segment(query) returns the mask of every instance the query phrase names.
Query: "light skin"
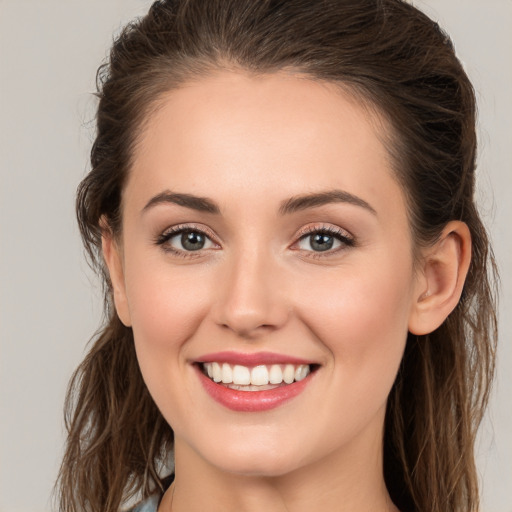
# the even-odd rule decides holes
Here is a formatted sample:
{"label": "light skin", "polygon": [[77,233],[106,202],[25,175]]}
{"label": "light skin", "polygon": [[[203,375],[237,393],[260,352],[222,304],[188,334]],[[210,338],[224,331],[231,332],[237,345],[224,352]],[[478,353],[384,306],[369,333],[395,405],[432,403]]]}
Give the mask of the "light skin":
{"label": "light skin", "polygon": [[[255,77],[242,72],[221,71],[165,94],[157,111],[146,122],[123,195],[121,237],[113,238],[105,228],[103,247],[113,286],[116,309],[124,325],[132,326],[139,365],[150,393],[175,434],[176,480],[160,504],[160,512],[231,511],[301,512],[326,510],[367,512],[395,510],[382,479],[382,440],[386,401],[402,357],[408,331],[422,335],[437,328],[458,303],[470,259],[470,235],[464,223],[450,222],[436,243],[422,250],[416,265],[404,193],[393,174],[381,131],[385,125],[339,88],[291,74],[279,73]],[[228,350],[246,353],[267,351],[299,357],[319,365],[303,393],[274,409],[257,412],[236,412],[214,401],[201,386],[193,363],[204,354]],[[184,248],[180,233],[168,234],[171,227],[204,234],[205,246],[197,251]],[[323,234],[332,247],[321,252],[312,242],[314,234]]]}

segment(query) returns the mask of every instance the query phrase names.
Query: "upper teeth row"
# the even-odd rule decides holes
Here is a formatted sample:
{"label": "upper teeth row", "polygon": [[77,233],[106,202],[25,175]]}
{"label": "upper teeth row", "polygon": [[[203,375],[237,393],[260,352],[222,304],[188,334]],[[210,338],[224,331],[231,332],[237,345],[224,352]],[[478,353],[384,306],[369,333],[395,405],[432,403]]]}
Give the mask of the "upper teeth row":
{"label": "upper teeth row", "polygon": [[270,366],[262,365],[256,366],[251,368],[239,365],[231,365],[227,363],[221,363],[213,362],[211,363],[204,363],[203,366],[208,376],[216,382],[221,382],[227,384],[233,383],[237,385],[258,385],[279,384],[284,383],[289,384],[295,381],[299,381],[303,379],[310,373],[310,369],[309,365],[295,365],[291,364],[281,365],[275,364]]}

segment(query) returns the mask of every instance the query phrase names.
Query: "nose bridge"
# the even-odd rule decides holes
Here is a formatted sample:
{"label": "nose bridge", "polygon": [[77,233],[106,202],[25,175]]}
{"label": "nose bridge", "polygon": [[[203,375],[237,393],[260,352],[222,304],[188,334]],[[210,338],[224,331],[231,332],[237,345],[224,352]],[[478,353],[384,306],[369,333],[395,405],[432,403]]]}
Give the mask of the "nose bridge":
{"label": "nose bridge", "polygon": [[263,247],[259,244],[252,243],[234,252],[226,262],[226,268],[222,285],[222,291],[219,295],[218,312],[218,323],[244,337],[253,337],[261,333],[277,329],[286,322],[289,310],[283,292],[283,274],[279,267],[277,258],[268,247]]}

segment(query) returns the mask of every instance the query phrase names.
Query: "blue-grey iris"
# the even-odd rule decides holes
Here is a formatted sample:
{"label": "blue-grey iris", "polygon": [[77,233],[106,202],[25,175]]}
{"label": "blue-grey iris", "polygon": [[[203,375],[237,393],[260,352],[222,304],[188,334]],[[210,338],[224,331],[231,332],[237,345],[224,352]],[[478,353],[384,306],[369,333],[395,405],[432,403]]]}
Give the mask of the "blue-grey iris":
{"label": "blue-grey iris", "polygon": [[311,236],[310,239],[310,244],[311,248],[315,251],[324,251],[328,250],[332,248],[334,243],[334,238],[326,234],[318,233]]}
{"label": "blue-grey iris", "polygon": [[181,236],[181,243],[184,248],[189,251],[194,251],[199,250],[203,248],[205,244],[205,236],[200,233],[196,232],[183,232]]}

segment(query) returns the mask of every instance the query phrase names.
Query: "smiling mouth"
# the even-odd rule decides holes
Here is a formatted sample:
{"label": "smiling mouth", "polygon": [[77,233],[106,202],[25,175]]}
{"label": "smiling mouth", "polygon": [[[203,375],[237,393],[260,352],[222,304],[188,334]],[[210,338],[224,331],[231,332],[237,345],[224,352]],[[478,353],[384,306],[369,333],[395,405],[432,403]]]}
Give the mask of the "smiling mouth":
{"label": "smiling mouth", "polygon": [[241,391],[263,391],[285,386],[298,382],[306,378],[311,372],[315,370],[317,365],[301,364],[282,364],[260,365],[251,367],[240,365],[234,365],[223,362],[208,362],[199,364],[203,374],[207,376],[211,381],[224,386],[230,389]]}

